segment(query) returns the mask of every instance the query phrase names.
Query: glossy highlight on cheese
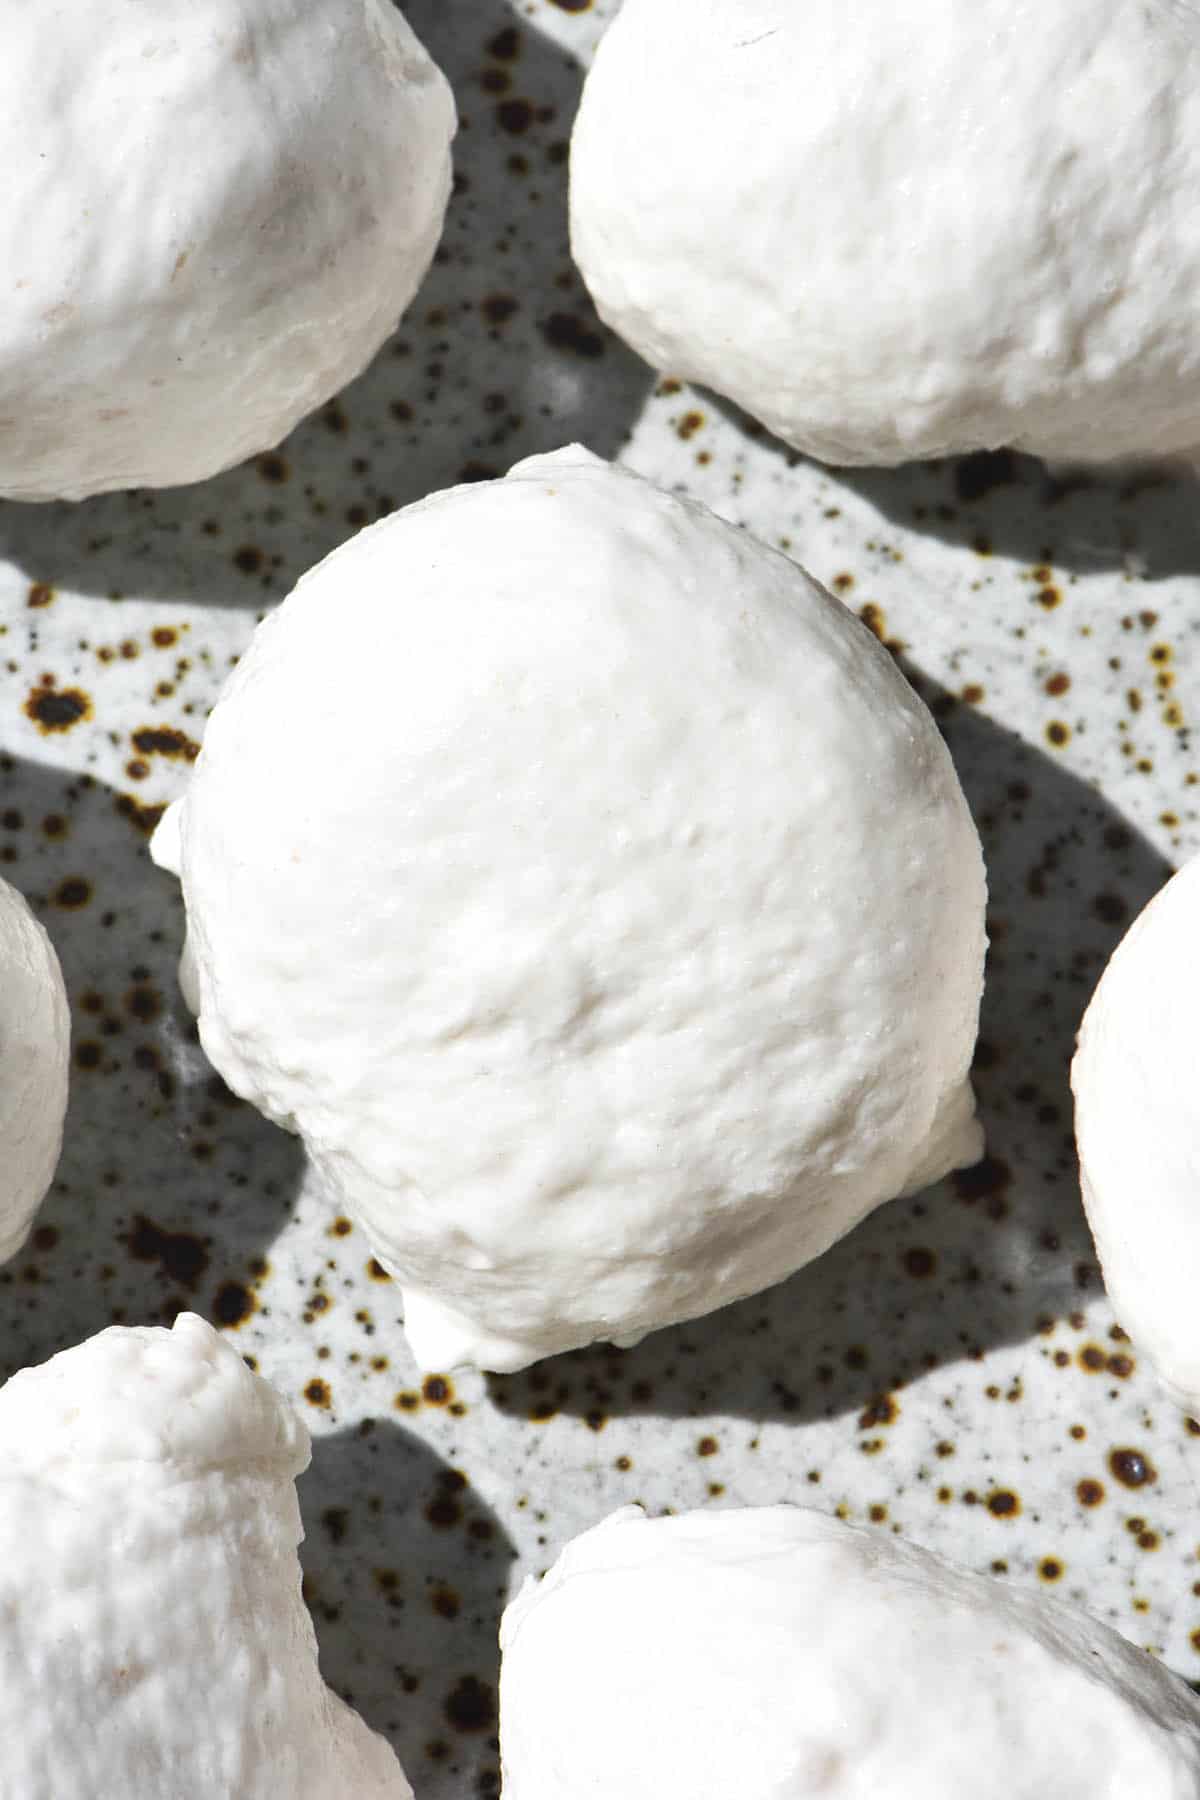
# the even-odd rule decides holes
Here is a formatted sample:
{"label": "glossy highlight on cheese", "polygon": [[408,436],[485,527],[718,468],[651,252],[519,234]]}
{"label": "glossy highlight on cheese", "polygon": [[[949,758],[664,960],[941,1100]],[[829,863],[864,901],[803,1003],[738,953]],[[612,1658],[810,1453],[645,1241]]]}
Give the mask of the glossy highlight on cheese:
{"label": "glossy highlight on cheese", "polygon": [[1159,1663],[1074,1607],[952,1565],[915,1545],[804,1509],[780,1506],[651,1517],[627,1507],[571,1542],[542,1581],[529,1580],[502,1620],[501,1737],[504,1800],[783,1800],[1130,1800],[1195,1800],[1200,1793],[1200,1701]]}
{"label": "glossy highlight on cheese", "polygon": [[1200,857],[1182,867],[1141,913],[1112,956],[1084,1017],[1071,1073],[1083,1198],[1114,1312],[1179,1405],[1200,1416],[1200,1318],[1194,1298],[1200,1270],[1200,978],[1194,945],[1200,924]]}

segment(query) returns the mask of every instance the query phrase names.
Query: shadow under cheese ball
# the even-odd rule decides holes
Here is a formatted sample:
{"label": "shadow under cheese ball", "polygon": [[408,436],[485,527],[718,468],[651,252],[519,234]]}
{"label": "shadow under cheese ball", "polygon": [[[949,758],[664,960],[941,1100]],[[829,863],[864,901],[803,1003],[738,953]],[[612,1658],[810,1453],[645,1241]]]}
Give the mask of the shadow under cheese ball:
{"label": "shadow under cheese ball", "polygon": [[731,398],[795,447],[832,464],[887,464],[1009,445],[1048,458],[1090,461],[1188,453],[1200,443],[1200,234],[1194,198],[1200,173],[1200,20],[1189,0],[804,0],[691,0],[685,23],[676,0],[625,0],[588,77],[572,141],[572,249],[602,317],[653,365]]}
{"label": "shadow under cheese ball", "polygon": [[385,0],[106,0],[48,11],[41,0],[0,0],[0,169],[0,257],[6,276],[0,311],[0,494],[21,500],[76,499],[114,488],[192,483],[275,445],[303,417],[360,372],[395,326],[432,261],[449,195],[455,112],[448,85],[398,11]]}
{"label": "shadow under cheese ball", "polygon": [[624,1342],[771,1285],[818,1255],[878,1204],[978,1158],[982,1146],[968,1077],[983,978],[985,881],[979,842],[949,756],[929,714],[870,631],[788,559],[697,507],[575,448],[519,463],[505,479],[437,494],[364,532],[314,570],[257,633],[212,714],[190,788],[154,840],[158,860],[181,871],[190,931],[183,972],[206,1052],[232,1088],[302,1136],[333,1203],[356,1218],[404,1291],[405,1325],[418,1362],[508,1370],[597,1338]]}

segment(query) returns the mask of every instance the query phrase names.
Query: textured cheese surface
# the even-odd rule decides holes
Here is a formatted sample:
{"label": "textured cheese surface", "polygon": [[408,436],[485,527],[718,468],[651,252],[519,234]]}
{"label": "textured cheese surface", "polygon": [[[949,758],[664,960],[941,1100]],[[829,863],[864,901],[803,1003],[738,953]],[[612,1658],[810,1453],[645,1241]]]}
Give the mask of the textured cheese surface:
{"label": "textured cheese surface", "polygon": [[626,0],[595,57],[575,131],[572,158],[573,251],[603,315],[650,363],[729,395],[795,446],[834,464],[882,464],[1008,444],[1050,457],[1080,461],[1189,452],[1200,440],[1200,231],[1194,197],[1200,177],[1200,10],[1189,0],[844,0],[689,0],[684,30],[679,0]]}
{"label": "textured cheese surface", "polygon": [[1139,916],[1111,959],[1084,1018],[1072,1071],[1083,1196],[1109,1293],[1118,1318],[1187,1412],[1200,1415],[1200,1317],[1195,1300],[1200,1270],[1200,973],[1195,952],[1200,920],[1200,861],[1197,857],[1180,870]]}
{"label": "textured cheese surface", "polygon": [[312,1626],[301,1596],[297,1546],[302,1536],[293,1478],[308,1464],[308,1433],[286,1405],[206,1323],[184,1314],[171,1330],[113,1328],[12,1379],[0,1393],[0,1797],[12,1800],[333,1800],[413,1800],[391,1748],[323,1685]]}
{"label": "textured cheese surface", "polygon": [[818,1800],[1175,1800],[1200,1796],[1200,1702],[1160,1664],[1075,1608],[960,1570],[918,1547],[805,1510],[774,1507],[649,1519],[630,1507],[572,1542],[540,1585],[531,1579],[502,1621],[501,1733],[505,1800]]}
{"label": "textured cheese surface", "polygon": [[946,750],[928,714],[871,633],[791,562],[707,513],[575,448],[519,464],[505,480],[446,491],[361,534],[318,568],[259,630],[211,717],[191,788],[156,843],[160,860],[181,862],[191,935],[186,971],[207,1052],[235,1090],[302,1134],[335,1202],[357,1217],[403,1286],[408,1334],[424,1365],[511,1368],[595,1338],[629,1339],[772,1284],[820,1253],[876,1205],[979,1155],[968,1076],[982,979],[984,879],[978,839]]}
{"label": "textured cheese surface", "polygon": [[432,259],[449,191],[454,109],[448,86],[389,0],[105,0],[0,0],[0,157],[5,192],[0,212],[0,493],[21,499],[77,498],[106,489],[193,482],[278,442],[298,420],[357,374],[394,327]]}
{"label": "textured cheese surface", "polygon": [[52,1181],[60,1151],[68,1091],[70,1019],[59,961],[48,937],[20,895],[0,879],[0,1262],[14,1256],[24,1243],[36,1211]]}

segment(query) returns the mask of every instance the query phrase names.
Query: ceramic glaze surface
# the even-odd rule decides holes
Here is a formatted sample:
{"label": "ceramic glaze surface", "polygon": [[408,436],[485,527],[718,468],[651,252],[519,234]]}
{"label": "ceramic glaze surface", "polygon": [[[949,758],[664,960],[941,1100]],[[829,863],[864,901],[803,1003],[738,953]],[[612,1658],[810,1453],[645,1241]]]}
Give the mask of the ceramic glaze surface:
{"label": "ceramic glaze surface", "polygon": [[[568,1538],[630,1501],[658,1511],[797,1501],[946,1553],[969,1568],[1074,1599],[1189,1679],[1200,1679],[1200,1531],[1195,1520],[1200,1431],[1166,1396],[1113,1317],[1080,1203],[1068,1074],[1075,1032],[1106,960],[1137,913],[1200,842],[1200,755],[1191,733],[1200,660],[1200,487],[1184,476],[1066,480],[1007,452],[880,473],[837,472],[800,458],[702,393],[644,367],[600,326],[569,263],[565,151],[585,65],[611,8],[495,0],[412,0],[408,20],[452,82],[462,120],[444,247],[401,329],[361,378],[273,453],[188,490],[115,494],[76,505],[0,507],[0,874],[30,896],[61,957],[73,1013],[73,1091],[60,1172],[26,1247],[0,1274],[0,1356],[5,1374],[112,1323],[162,1323],[184,1308],[208,1317],[299,1406],[314,1436],[313,1466],[299,1481],[307,1585],[326,1677],[396,1749],[421,1800],[496,1793],[497,1620],[523,1575],[547,1568]],[[988,985],[973,1076],[989,1150],[979,1167],[881,1211],[783,1287],[620,1352],[603,1346],[542,1362],[513,1378],[419,1376],[405,1349],[398,1296],[362,1238],[307,1185],[299,1143],[232,1100],[204,1059],[175,979],[183,916],[177,886],[146,853],[158,810],[183,790],[213,699],[258,621],[317,559],[379,516],[421,495],[573,441],[691,495],[800,560],[890,645],[942,725],[983,841],[990,881]]]}

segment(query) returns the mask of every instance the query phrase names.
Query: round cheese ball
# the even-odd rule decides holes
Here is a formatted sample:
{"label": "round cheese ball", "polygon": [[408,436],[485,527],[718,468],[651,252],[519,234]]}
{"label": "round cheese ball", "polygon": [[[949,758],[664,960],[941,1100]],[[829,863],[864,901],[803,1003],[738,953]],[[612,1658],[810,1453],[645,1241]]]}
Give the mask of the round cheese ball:
{"label": "round cheese ball", "polygon": [[293,1479],[309,1464],[309,1435],[289,1407],[203,1320],[184,1314],[171,1330],[112,1328],[14,1378],[0,1392],[0,1600],[4,1621],[0,1717],[0,1789],[6,1796],[196,1800],[344,1800],[413,1800],[395,1753],[322,1682],[296,1551],[303,1534]]}
{"label": "round cheese ball", "polygon": [[576,448],[519,463],[505,479],[439,493],[360,534],[328,558],[260,628],[212,714],[189,792],[157,842],[159,859],[181,866],[191,939],[187,972],[207,1053],[232,1088],[301,1133],[335,1203],[357,1218],[404,1290],[406,1326],[419,1362],[509,1370],[593,1338],[627,1341],[774,1283],[819,1254],[879,1203],[976,1158],[982,1147],[968,1078],[982,984],[985,887],[979,842],[945,746],[927,712],[869,630],[790,561],[708,513]]}
{"label": "round cheese ball", "polygon": [[432,260],[449,191],[454,108],[447,83],[389,0],[100,0],[48,10],[43,0],[0,0],[0,163],[5,175],[0,208],[0,493],[22,500],[75,499],[112,488],[194,482],[277,443],[302,417],[360,372],[396,324]]}
{"label": "round cheese ball", "polygon": [[685,30],[676,0],[625,0],[588,77],[572,143],[571,198],[573,251],[603,317],[653,364],[728,396],[797,448],[833,464],[885,464],[1005,445],[1066,462],[1187,454],[1200,444],[1200,29],[1186,0],[907,0],[689,0]]}
{"label": "round cheese ball", "polygon": [[1200,1270],[1200,975],[1194,947],[1200,919],[1200,857],[1180,870],[1142,912],[1112,956],[1084,1018],[1072,1070],[1082,1194],[1106,1283],[1117,1316],[1177,1402],[1193,1415],[1200,1416],[1200,1321],[1195,1296]]}
{"label": "round cheese ball", "polygon": [[1041,1800],[1192,1800],[1200,1790],[1200,1701],[1162,1665],[1077,1609],[960,1569],[917,1547],[802,1509],[771,1507],[648,1519],[630,1507],[571,1542],[542,1582],[529,1581],[503,1617],[500,1724],[504,1800],[725,1800],[915,1800]]}
{"label": "round cheese ball", "polygon": [[58,960],[49,938],[18,893],[0,879],[0,1263],[9,1259],[23,1247],[37,1210],[52,1181],[59,1158],[68,1094],[70,1022],[68,1004]]}

